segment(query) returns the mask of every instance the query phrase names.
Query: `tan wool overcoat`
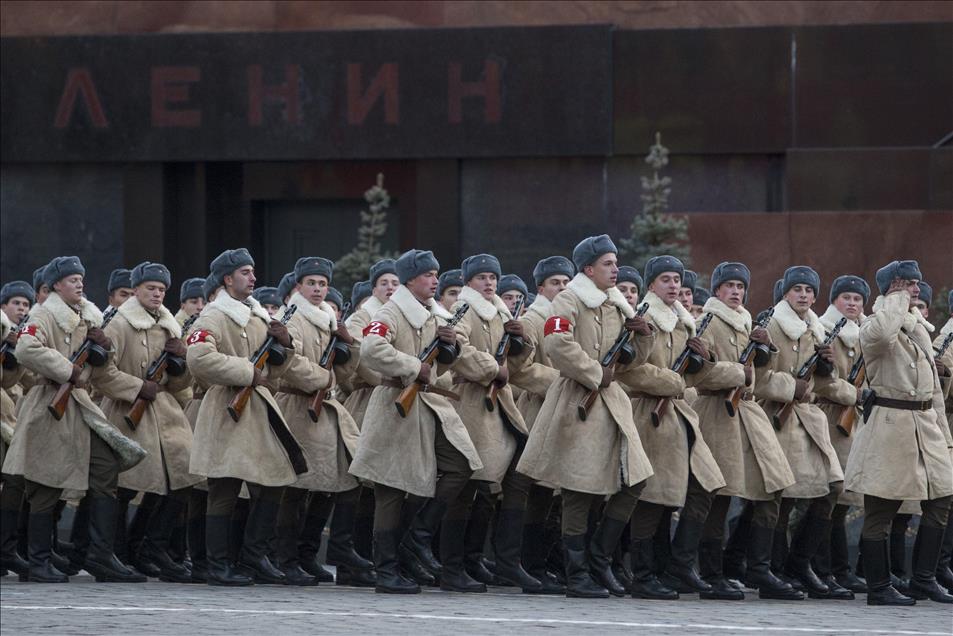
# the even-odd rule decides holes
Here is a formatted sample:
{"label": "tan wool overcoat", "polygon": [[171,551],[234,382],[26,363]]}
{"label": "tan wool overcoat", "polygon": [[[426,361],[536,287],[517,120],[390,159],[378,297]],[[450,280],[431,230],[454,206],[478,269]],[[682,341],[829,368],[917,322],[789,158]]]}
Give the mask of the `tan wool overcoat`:
{"label": "tan wool overcoat", "polygon": [[341,384],[348,394],[344,402],[344,406],[351,415],[360,430],[372,394],[375,388],[380,385],[381,375],[373,371],[365,364],[361,364],[360,357],[360,349],[363,338],[363,331],[371,321],[373,316],[383,305],[376,297],[370,296],[361,307],[348,318],[345,324],[354,342],[351,348],[352,354],[358,361],[356,369],[350,369],[348,374],[339,374]]}
{"label": "tan wool overcoat", "polygon": [[545,322],[551,317],[552,303],[541,293],[520,319],[523,324],[525,342],[533,346],[532,356],[528,357],[523,367],[511,374],[510,382],[523,390],[516,402],[528,429],[531,430],[550,387],[559,377],[559,373],[553,366],[543,347]]}

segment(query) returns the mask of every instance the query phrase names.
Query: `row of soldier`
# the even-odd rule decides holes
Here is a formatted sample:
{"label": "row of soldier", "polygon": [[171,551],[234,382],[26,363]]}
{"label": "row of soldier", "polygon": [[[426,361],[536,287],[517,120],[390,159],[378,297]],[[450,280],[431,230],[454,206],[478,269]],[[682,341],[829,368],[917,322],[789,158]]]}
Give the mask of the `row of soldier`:
{"label": "row of soldier", "polygon": [[[822,285],[813,268],[794,265],[775,285],[775,306],[755,318],[745,309],[751,273],[743,263],[723,262],[711,274],[710,296],[674,256],[650,258],[643,273],[617,263],[617,249],[604,234],[583,240],[568,257],[544,257],[534,269],[535,297],[490,254],[477,254],[443,275],[433,253],[416,249],[375,264],[347,303],[332,286],[333,263],[320,257],[302,257],[277,288],[256,288],[253,257],[244,249],[228,250],[212,261],[208,278],[184,281],[176,316],[163,306],[172,275],[158,262],[112,273],[109,286],[111,310],[104,315],[83,296],[84,268],[77,257],[58,257],[36,272],[34,283],[10,282],[0,292],[4,319],[2,565],[31,581],[64,582],[83,567],[101,581],[162,580],[220,585],[336,583],[375,587],[378,592],[414,593],[427,584],[458,592],[484,592],[487,584],[515,585],[527,593],[672,599],[689,592],[706,599],[743,600],[745,585],[772,599],[847,599],[866,591],[869,604],[913,604],[918,597],[953,603],[948,523],[953,484],[948,406],[953,321],[932,342],[924,313],[932,294],[914,261],[892,262],[877,272],[879,297],[866,317],[871,288],[861,277],[846,275],[833,280],[827,312],[812,312]],[[847,560],[846,514],[850,506],[864,507],[864,520],[857,574]],[[921,513],[910,580],[901,579],[904,544],[887,540],[905,532],[909,513]],[[80,498],[69,544],[57,547],[57,519],[66,499]],[[336,565],[337,579],[316,559],[330,518],[327,564]],[[733,496],[744,506],[729,538],[725,524]],[[797,503],[802,513],[794,532],[788,526]],[[139,504],[129,524],[126,510],[135,499]]]}

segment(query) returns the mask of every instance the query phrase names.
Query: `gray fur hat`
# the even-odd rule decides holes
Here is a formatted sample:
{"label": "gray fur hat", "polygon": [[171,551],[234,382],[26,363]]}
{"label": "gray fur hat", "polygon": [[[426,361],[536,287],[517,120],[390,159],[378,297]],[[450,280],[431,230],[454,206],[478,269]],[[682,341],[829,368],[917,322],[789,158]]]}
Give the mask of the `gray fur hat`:
{"label": "gray fur hat", "polygon": [[953,291],[952,289],[949,293],[948,298],[948,306],[950,313],[953,313]]}
{"label": "gray fur hat", "polygon": [[78,274],[84,276],[86,271],[78,256],[61,256],[55,258],[45,267],[43,275],[43,282],[52,290],[54,284],[65,277]]}
{"label": "gray fur hat", "polygon": [[41,286],[45,284],[44,276],[43,275],[46,265],[44,265],[34,270],[32,277],[34,290],[38,290]]}
{"label": "gray fur hat", "polygon": [[18,297],[26,298],[31,306],[35,303],[35,292],[33,287],[25,281],[18,280],[5,283],[0,290],[0,304],[6,304],[11,298]]}
{"label": "gray fur hat", "polygon": [[922,280],[922,275],[917,260],[896,261],[896,260],[879,269],[876,274],[876,282],[881,294],[885,294],[889,288],[894,278],[899,278],[905,280]]}
{"label": "gray fur hat", "polygon": [[180,302],[183,302],[191,298],[204,297],[204,287],[205,279],[199,278],[187,278],[182,284],[180,290]]}
{"label": "gray fur hat", "polygon": [[439,299],[447,288],[456,286],[461,288],[464,284],[462,269],[452,269],[444,272],[439,276],[438,285],[437,298]]}
{"label": "gray fur hat", "polygon": [[481,273],[492,273],[496,275],[499,280],[502,276],[500,261],[494,256],[490,254],[477,254],[468,257],[463,260],[461,267],[462,274],[464,282],[469,282],[473,277]]}
{"label": "gray fur hat", "polygon": [[720,285],[730,280],[736,280],[744,282],[746,292],[750,286],[750,270],[745,264],[738,262],[722,262],[715,267],[712,273],[711,282],[711,292],[715,292]]}
{"label": "gray fur hat", "polygon": [[330,285],[333,275],[334,263],[326,258],[318,257],[301,257],[297,261],[294,267],[294,272],[295,282],[298,283],[306,276],[324,276]]}
{"label": "gray fur hat", "polygon": [[819,296],[820,282],[820,277],[818,273],[809,266],[797,265],[788,268],[785,272],[782,279],[782,295],[786,294],[792,287],[798,284],[803,284],[809,286],[814,290],[815,296]]}
{"label": "gray fur hat", "polygon": [[167,267],[160,263],[155,263],[146,261],[134,267],[130,274],[131,286],[135,287],[146,281],[154,281],[163,283],[167,288],[171,286],[171,274]]}
{"label": "gray fur hat", "polygon": [[356,309],[362,300],[372,295],[371,294],[371,286],[370,281],[359,281],[352,286],[351,299],[352,308]]}
{"label": "gray fur hat", "polygon": [[776,305],[783,298],[784,294],[782,289],[783,287],[783,279],[778,279],[775,283],[773,289],[773,303]]}
{"label": "gray fur hat", "polygon": [[114,290],[121,288],[130,288],[134,287],[132,281],[131,270],[123,268],[119,268],[111,271],[108,281],[107,288],[107,292],[111,294]]}
{"label": "gray fur hat", "polygon": [[246,248],[237,248],[239,249],[226,250],[212,260],[210,267],[210,272],[215,275],[218,281],[223,282],[226,275],[230,275],[236,270],[242,267],[249,266],[254,266],[255,262]]}
{"label": "gray fur hat", "polygon": [[402,254],[396,261],[396,270],[400,283],[404,284],[408,281],[424,273],[435,270],[439,271],[439,264],[432,251],[426,250],[411,249]]}
{"label": "gray fur hat", "polygon": [[610,253],[618,254],[618,249],[607,234],[604,234],[596,236],[592,236],[582,240],[574,247],[572,255],[572,260],[578,271],[582,271],[584,267],[591,264],[599,257],[606,253]]}
{"label": "gray fur hat", "polygon": [[283,302],[276,287],[262,287],[254,289],[252,296],[262,305],[267,304],[281,307]]}
{"label": "gray fur hat", "polygon": [[681,287],[686,287],[690,289],[694,292],[698,276],[693,270],[685,269],[683,274],[681,278]]}
{"label": "gray fur hat", "polygon": [[344,303],[343,296],[340,291],[333,287],[330,287],[325,297],[325,301],[329,303],[333,303],[339,310],[343,309]]}
{"label": "gray fur hat", "polygon": [[644,289],[644,283],[641,275],[636,268],[625,265],[620,267],[617,275],[616,284],[623,282],[635,284],[641,294]]}
{"label": "gray fur hat", "polygon": [[832,284],[829,297],[829,302],[833,303],[836,298],[842,293],[849,292],[860,294],[863,298],[865,305],[868,301],[870,296],[870,288],[867,282],[863,278],[853,275],[843,275],[836,278]]}
{"label": "gray fur hat", "polygon": [[537,287],[541,286],[547,278],[556,275],[564,275],[571,279],[576,275],[576,268],[571,260],[563,256],[556,255],[539,260],[534,268],[533,273],[534,281]]}
{"label": "gray fur hat", "polygon": [[704,306],[706,302],[707,302],[711,295],[709,291],[703,288],[695,288],[693,292],[693,305]]}
{"label": "gray fur hat", "polygon": [[369,273],[369,281],[372,288],[376,285],[376,282],[379,277],[385,274],[392,274],[397,275],[396,264],[396,260],[387,258],[389,259],[382,259],[370,266]]}
{"label": "gray fur hat", "polygon": [[521,293],[525,299],[528,294],[528,289],[524,281],[518,276],[514,274],[508,274],[501,277],[497,289],[497,295],[501,295],[509,291],[517,291]]}
{"label": "gray fur hat", "polygon": [[279,295],[283,300],[289,296],[297,283],[294,271],[286,273],[281,279],[277,287]]}
{"label": "gray fur hat", "polygon": [[678,258],[668,255],[654,256],[648,260],[645,266],[644,280],[646,286],[650,286],[655,279],[664,272],[671,272],[678,273],[680,277],[684,277],[684,265]]}
{"label": "gray fur hat", "polygon": [[928,308],[932,305],[933,290],[931,286],[924,281],[919,281],[918,286],[920,290],[918,298],[924,301]]}
{"label": "gray fur hat", "polygon": [[222,286],[221,280],[214,274],[209,274],[206,278],[203,285],[203,294],[206,302],[209,302],[210,297],[215,290]]}

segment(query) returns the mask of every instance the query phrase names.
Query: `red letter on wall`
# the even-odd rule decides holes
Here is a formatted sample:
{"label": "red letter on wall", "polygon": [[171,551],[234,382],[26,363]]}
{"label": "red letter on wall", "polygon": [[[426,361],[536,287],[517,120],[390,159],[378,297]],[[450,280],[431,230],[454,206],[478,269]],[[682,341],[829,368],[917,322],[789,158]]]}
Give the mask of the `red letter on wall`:
{"label": "red letter on wall", "polygon": [[395,125],[399,123],[399,84],[398,63],[384,63],[371,81],[366,91],[362,92],[362,63],[348,63],[347,68],[347,118],[349,125],[361,125],[377,101],[384,95],[384,114],[386,123]]}
{"label": "red letter on wall", "polygon": [[261,65],[252,65],[248,67],[248,88],[249,92],[248,113],[249,124],[253,126],[261,126],[263,122],[263,103],[265,99],[282,102],[284,106],[284,118],[286,122],[293,124],[300,124],[299,92],[300,65],[290,64],[285,67],[285,83],[279,85],[267,86],[263,85],[263,70]]}
{"label": "red letter on wall", "polygon": [[499,123],[501,119],[501,102],[500,67],[497,61],[489,59],[485,61],[482,79],[474,82],[463,82],[462,77],[462,64],[458,62],[450,62],[448,72],[448,119],[450,124],[458,124],[462,122],[462,99],[466,97],[482,97],[484,101],[484,123]]}
{"label": "red letter on wall", "polygon": [[167,107],[172,104],[188,102],[190,98],[190,88],[189,84],[198,82],[202,76],[199,68],[194,66],[183,66],[181,67],[156,67],[152,69],[151,82],[151,118],[153,127],[180,127],[193,128],[201,125],[201,111],[196,109],[171,110]]}
{"label": "red letter on wall", "polygon": [[107,128],[108,124],[97,92],[93,83],[89,69],[85,67],[69,69],[64,90],[55,115],[54,126],[59,129],[66,128],[71,120],[77,98],[81,95],[93,126],[97,128]]}

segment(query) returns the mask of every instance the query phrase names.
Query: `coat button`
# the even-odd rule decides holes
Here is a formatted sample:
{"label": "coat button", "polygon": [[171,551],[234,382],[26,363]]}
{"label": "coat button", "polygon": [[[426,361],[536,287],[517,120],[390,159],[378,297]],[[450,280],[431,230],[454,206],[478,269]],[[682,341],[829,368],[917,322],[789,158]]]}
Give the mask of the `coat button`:
{"label": "coat button", "polygon": [[847,355],[850,357],[854,357],[855,354],[853,350],[849,350]]}
{"label": "coat button", "polygon": [[71,340],[70,336],[66,336],[64,339],[64,341],[66,344],[70,344]]}
{"label": "coat button", "polygon": [[247,334],[243,331],[241,333],[241,337],[243,338],[247,338]]}
{"label": "coat button", "polygon": [[914,362],[912,362],[908,365],[912,368],[914,368],[916,367],[916,363]]}
{"label": "coat button", "polygon": [[729,340],[730,343],[734,345],[735,343],[735,338],[733,337],[732,336]]}
{"label": "coat button", "polygon": [[666,346],[671,349],[672,347],[672,346],[671,342],[668,342],[667,344],[666,342]]}
{"label": "coat button", "polygon": [[595,350],[599,350],[600,349],[600,345],[597,343],[593,345]]}
{"label": "coat button", "polygon": [[141,343],[143,346],[147,346],[148,344],[146,339],[143,339],[141,342]]}
{"label": "coat button", "polygon": [[143,360],[140,364],[141,368],[145,368],[146,366],[146,362],[144,361]]}
{"label": "coat button", "polygon": [[916,395],[916,391],[914,390],[910,390],[909,393],[909,395],[914,396]]}
{"label": "coat button", "polygon": [[793,345],[792,347],[793,351],[797,352],[798,350],[798,345]]}

